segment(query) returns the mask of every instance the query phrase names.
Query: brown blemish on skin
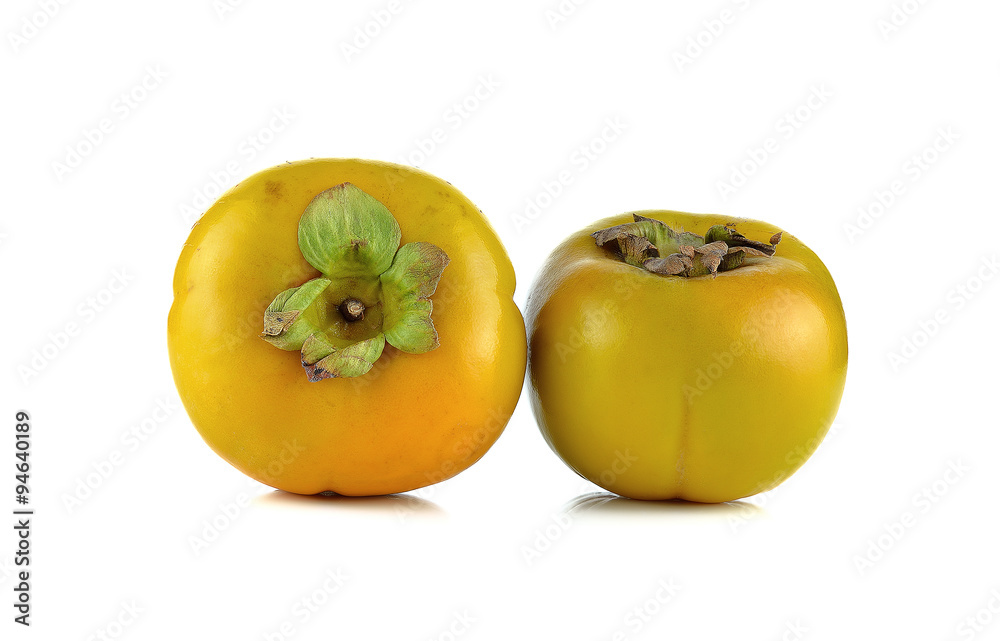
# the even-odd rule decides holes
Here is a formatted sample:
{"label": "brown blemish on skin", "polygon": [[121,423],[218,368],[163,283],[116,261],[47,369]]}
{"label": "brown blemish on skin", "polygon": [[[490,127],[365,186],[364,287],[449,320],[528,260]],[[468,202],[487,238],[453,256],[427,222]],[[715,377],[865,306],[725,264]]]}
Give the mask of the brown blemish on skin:
{"label": "brown blemish on skin", "polygon": [[266,181],[264,188],[265,194],[269,197],[279,201],[284,195],[283,183],[276,181]]}

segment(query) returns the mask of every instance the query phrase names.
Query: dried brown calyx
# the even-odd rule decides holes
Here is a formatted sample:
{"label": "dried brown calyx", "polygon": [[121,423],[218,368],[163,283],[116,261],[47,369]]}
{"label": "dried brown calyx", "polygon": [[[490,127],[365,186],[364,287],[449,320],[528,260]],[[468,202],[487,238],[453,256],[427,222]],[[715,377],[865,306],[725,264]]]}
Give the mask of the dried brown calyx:
{"label": "dried brown calyx", "polygon": [[633,213],[634,222],[603,229],[592,234],[598,246],[616,250],[620,258],[629,264],[657,274],[688,277],[711,275],[741,267],[748,256],[770,257],[774,255],[783,232],[775,233],[767,243],[748,239],[737,231],[733,225],[716,225],[711,227],[704,237],[690,232],[679,232],[660,221]]}

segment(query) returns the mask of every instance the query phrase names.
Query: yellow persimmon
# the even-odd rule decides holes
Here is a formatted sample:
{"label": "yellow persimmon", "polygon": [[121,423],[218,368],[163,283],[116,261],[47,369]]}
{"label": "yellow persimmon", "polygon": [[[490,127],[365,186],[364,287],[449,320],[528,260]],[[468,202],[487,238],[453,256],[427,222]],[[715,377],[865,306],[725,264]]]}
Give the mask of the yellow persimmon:
{"label": "yellow persimmon", "polygon": [[209,446],[240,471],[273,487],[304,494],[328,491],[346,495],[377,495],[411,490],[449,478],[476,462],[500,435],[516,404],[524,378],[526,349],[523,320],[512,299],[516,279],[507,253],[482,213],[452,185],[422,171],[388,163],[351,159],[317,159],[284,164],[251,176],[223,195],[193,228],[177,264],[167,333],[174,379],[191,420]]}
{"label": "yellow persimmon", "polygon": [[788,478],[815,450],[835,418],[845,383],[848,350],[845,317],[835,284],[821,260],[800,241],[763,222],[668,211],[647,211],[603,220],[569,237],[552,253],[531,290],[526,311],[531,402],[543,435],[556,453],[577,473],[612,492],[638,499],[683,499],[701,502],[725,502],[769,490]]}

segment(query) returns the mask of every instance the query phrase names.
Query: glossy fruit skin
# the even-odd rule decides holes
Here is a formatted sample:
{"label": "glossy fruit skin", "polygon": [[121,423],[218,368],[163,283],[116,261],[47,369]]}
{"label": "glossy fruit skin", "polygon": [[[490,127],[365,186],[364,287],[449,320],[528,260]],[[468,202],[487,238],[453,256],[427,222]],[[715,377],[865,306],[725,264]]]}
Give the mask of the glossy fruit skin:
{"label": "glossy fruit skin", "polygon": [[[283,164],[251,176],[222,196],[194,227],[177,263],[174,279],[174,302],[168,318],[168,345],[175,382],[191,420],[210,447],[229,463],[258,481],[294,493],[311,494],[329,491],[345,495],[380,495],[413,490],[454,476],[478,460],[501,434],[517,402],[525,373],[526,343],[523,319],[512,299],[515,283],[513,268],[501,242],[481,212],[452,185],[417,169],[386,163],[354,159],[316,159]],[[297,243],[297,224],[306,206],[319,192],[344,182],[353,183],[385,204],[401,226],[403,243],[426,240],[442,248],[451,259],[431,300],[440,346],[427,354],[407,354],[388,346],[371,371],[361,377],[308,382],[298,352],[277,350],[259,337],[265,308],[277,294],[319,275],[304,259]]]}
{"label": "glossy fruit skin", "polygon": [[[633,220],[630,214],[600,221],[566,239],[550,256],[530,292],[526,313],[529,341],[530,398],[537,422],[550,447],[577,473],[608,490],[635,499],[680,499],[710,503],[734,500],[771,489],[789,477],[813,453],[834,420],[845,384],[848,357],[846,323],[841,301],[831,275],[817,256],[796,238],[785,233],[773,258],[750,259],[743,267],[716,275],[688,278],[655,274],[619,261],[611,251],[597,247],[590,233]],[[714,215],[659,211],[639,212],[679,229],[704,235],[711,225],[733,223],[747,237],[765,241],[780,229],[762,222]]]}

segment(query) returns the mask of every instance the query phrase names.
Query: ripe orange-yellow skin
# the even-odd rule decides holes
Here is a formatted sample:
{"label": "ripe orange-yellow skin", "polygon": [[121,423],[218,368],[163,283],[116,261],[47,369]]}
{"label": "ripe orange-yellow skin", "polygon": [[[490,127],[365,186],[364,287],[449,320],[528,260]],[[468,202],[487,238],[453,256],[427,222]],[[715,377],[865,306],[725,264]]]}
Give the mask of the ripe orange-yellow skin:
{"label": "ripe orange-yellow skin", "polygon": [[[575,471],[608,490],[632,498],[724,502],[775,488],[805,462],[826,434],[836,414],[845,383],[848,351],[845,316],[834,282],[820,259],[795,237],[785,233],[774,257],[749,259],[744,266],[718,275],[688,278],[651,273],[618,260],[610,250],[597,247],[590,233],[633,220],[630,214],[602,220],[570,237],[552,253],[531,291],[526,311],[531,402],[542,433],[554,451]],[[712,225],[735,222],[732,218],[667,211],[639,212],[678,229],[704,235]],[[779,228],[759,221],[736,220],[736,229],[748,238],[766,242]]]}
{"label": "ripe orange-yellow skin", "polygon": [[[224,459],[257,481],[291,492],[309,494],[330,491],[346,495],[379,495],[411,490],[449,478],[476,462],[500,435],[518,400],[525,372],[526,344],[523,320],[512,299],[516,279],[505,249],[481,212],[452,185],[419,170],[386,163],[349,159],[319,159],[284,164],[254,175],[224,194],[194,227],[178,261],[174,279],[174,301],[168,320],[168,341],[174,379],[190,418],[206,442]],[[433,296],[433,318],[441,346],[425,354],[408,355],[388,345],[372,370],[363,376],[308,382],[297,351],[281,351],[260,338],[264,310],[277,294],[320,275],[302,257],[297,242],[297,225],[306,206],[319,193],[341,183],[351,182],[383,203],[395,217],[402,231],[401,244],[422,240],[441,247],[451,257]]]}

